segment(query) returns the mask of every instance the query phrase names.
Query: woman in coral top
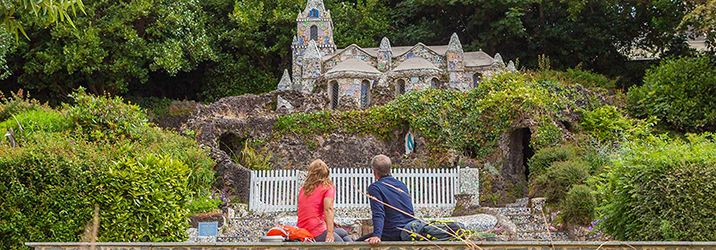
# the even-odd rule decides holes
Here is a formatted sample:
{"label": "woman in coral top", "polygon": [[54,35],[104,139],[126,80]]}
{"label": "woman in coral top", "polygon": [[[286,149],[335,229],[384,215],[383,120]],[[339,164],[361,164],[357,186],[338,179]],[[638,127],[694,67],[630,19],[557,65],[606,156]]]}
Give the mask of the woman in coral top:
{"label": "woman in coral top", "polygon": [[307,230],[314,235],[316,242],[337,242],[352,241],[347,232],[343,229],[334,227],[334,211],[333,207],[335,195],[335,187],[330,179],[328,166],[322,160],[318,159],[309,164],[308,175],[305,182],[300,191],[298,201],[298,217],[297,226]]}

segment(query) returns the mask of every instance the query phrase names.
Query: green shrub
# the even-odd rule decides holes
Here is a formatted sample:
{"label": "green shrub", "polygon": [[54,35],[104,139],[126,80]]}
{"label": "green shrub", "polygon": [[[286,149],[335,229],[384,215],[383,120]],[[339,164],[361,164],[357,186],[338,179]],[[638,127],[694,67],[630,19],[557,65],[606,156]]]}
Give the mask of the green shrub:
{"label": "green shrub", "polygon": [[581,161],[562,161],[560,162],[554,162],[546,171],[535,178],[531,190],[534,195],[543,195],[547,198],[549,202],[557,202],[563,200],[567,191],[574,185],[583,183],[590,177],[588,163]]}
{"label": "green shrub", "polygon": [[69,133],[56,133],[47,135],[32,135],[26,138],[26,143],[20,148],[10,148],[5,145],[0,145],[0,179],[4,180],[0,184],[0,219],[0,249],[27,249],[21,244],[28,241],[79,241],[86,222],[92,219],[92,204],[87,198],[92,190],[91,177],[99,174],[104,164],[111,162],[111,155],[118,153],[110,148],[99,148],[85,142],[80,138],[73,139]]}
{"label": "green shrub", "polygon": [[644,78],[644,85],[631,88],[627,94],[628,110],[632,116],[643,118],[655,116],[668,128],[680,131],[691,132],[715,131],[716,125],[716,78],[716,59],[708,56],[688,58],[690,57],[672,58],[663,60],[658,67],[648,70]]}
{"label": "green shrub", "polygon": [[148,120],[145,112],[136,105],[126,104],[121,97],[94,96],[86,94],[84,89],[80,88],[79,90],[71,95],[76,104],[69,107],[67,113],[77,127],[82,130],[83,134],[87,134],[91,140],[115,140],[122,139],[134,133],[136,129],[147,125]]}
{"label": "green shrub", "polygon": [[690,135],[685,139],[670,139],[663,137],[646,140],[638,140],[626,143],[605,173],[600,176],[598,188],[602,201],[598,211],[604,219],[600,223],[602,230],[620,240],[649,241],[716,241],[716,181],[716,144],[713,140],[713,133],[702,135]]}
{"label": "green shrub", "polygon": [[149,120],[156,121],[156,120],[169,115],[170,107],[172,104],[172,99],[161,97],[131,97],[126,99],[128,102],[136,104],[145,110],[147,114]]}
{"label": "green shrub", "polygon": [[191,192],[187,189],[189,169],[183,162],[150,154],[136,158],[124,158],[112,165],[98,177],[92,178],[92,186],[97,188],[92,193],[92,201],[100,205],[101,220],[98,240],[107,242],[116,241],[126,242],[147,241],[155,242],[168,241],[183,241],[186,237],[186,227],[187,205]]}
{"label": "green shrub", "polygon": [[251,145],[250,147],[251,141],[247,139],[244,143],[244,148],[240,151],[238,155],[232,153],[231,157],[234,162],[240,164],[245,167],[254,170],[269,170],[273,168],[273,163],[269,161],[272,159],[272,154],[265,146],[263,151],[266,151],[266,155],[264,155],[255,150]]}
{"label": "green shrub", "polygon": [[536,81],[561,82],[566,85],[573,85],[577,84],[586,87],[597,87],[607,89],[611,89],[615,88],[617,80],[610,79],[604,75],[598,74],[588,70],[583,70],[578,67],[573,69],[568,69],[565,71],[559,71],[544,69],[532,72],[531,73],[530,77]]}
{"label": "green shrub", "polygon": [[222,200],[209,197],[197,197],[197,198],[190,200],[188,207],[189,210],[189,214],[208,213],[219,209],[222,202]]}
{"label": "green shrub", "polygon": [[[74,112],[71,116],[49,109],[26,112],[21,123],[35,132],[18,139],[23,147],[11,148],[4,144],[0,145],[0,216],[0,249],[25,249],[22,242],[35,241],[79,241],[86,223],[92,220],[94,204],[100,206],[100,225],[99,236],[101,241],[184,241],[189,198],[207,196],[214,181],[213,162],[204,149],[200,148],[193,139],[184,137],[172,132],[145,125],[141,115],[125,114],[138,111],[114,98],[84,96],[95,100],[66,108]],[[86,121],[91,116],[79,114],[81,110],[92,112],[88,109],[97,109],[95,121]],[[97,130],[109,134],[120,135],[119,130],[123,136],[113,136],[111,142],[105,141],[111,137],[96,137]],[[114,126],[112,121],[123,121],[121,126]],[[13,126],[14,120],[5,124]],[[121,111],[109,111],[110,107]]]}
{"label": "green shrub", "polygon": [[0,92],[0,121],[4,121],[10,119],[13,115],[32,110],[36,110],[42,107],[42,106],[37,100],[31,99],[29,93],[23,92],[23,90],[18,90],[18,92],[11,92],[10,96],[5,96]]}
{"label": "green shrub", "polygon": [[32,110],[16,116],[0,123],[0,132],[4,132],[12,128],[16,133],[16,137],[20,130],[20,125],[25,133],[42,132],[56,132],[68,130],[72,125],[67,117],[57,111],[49,110]]}
{"label": "green shrub", "polygon": [[638,137],[643,137],[649,135],[652,130],[653,122],[649,121],[637,120],[629,118],[622,114],[615,106],[605,105],[592,110],[582,110],[583,117],[581,123],[580,122],[586,133],[602,141],[619,141],[631,139]]}
{"label": "green shrub", "polygon": [[178,135],[175,131],[167,131],[157,127],[144,126],[138,128],[135,132],[132,137],[138,138],[138,142],[125,144],[128,150],[140,151],[148,151],[154,154],[165,156],[174,159],[180,160],[190,168],[190,172],[188,178],[188,188],[196,196],[208,195],[209,187],[215,183],[215,174],[212,168],[215,164],[215,161],[209,157],[208,151],[199,147],[194,139]]}
{"label": "green shrub", "polygon": [[573,185],[566,194],[566,195],[563,201],[559,203],[560,218],[567,224],[573,224],[585,226],[590,224],[590,223],[594,217],[594,210],[597,204],[595,196],[587,185],[578,184],[580,185]]}
{"label": "green shrub", "polygon": [[579,160],[581,149],[570,144],[566,144],[555,147],[549,147],[538,150],[529,160],[528,164],[530,172],[530,177],[534,177],[539,175],[549,168],[554,162],[566,161],[571,160]]}
{"label": "green shrub", "polygon": [[585,146],[583,160],[589,163],[590,171],[592,175],[598,174],[602,172],[604,167],[610,165],[610,156],[614,154],[617,149],[616,144],[612,143],[608,143],[592,142],[594,143],[589,143]]}

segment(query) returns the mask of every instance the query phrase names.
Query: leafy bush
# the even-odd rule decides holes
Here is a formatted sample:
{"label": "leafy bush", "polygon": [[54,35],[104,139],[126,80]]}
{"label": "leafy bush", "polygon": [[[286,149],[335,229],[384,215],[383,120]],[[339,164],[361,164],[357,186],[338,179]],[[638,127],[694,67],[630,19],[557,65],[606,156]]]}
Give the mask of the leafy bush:
{"label": "leafy bush", "polygon": [[637,120],[625,117],[615,106],[605,105],[592,110],[582,110],[583,117],[581,123],[586,133],[593,136],[599,140],[604,141],[616,141],[632,139],[636,137],[643,137],[649,135],[652,130],[653,122],[651,121]]}
{"label": "leafy bush", "polygon": [[187,204],[191,194],[187,188],[189,169],[183,162],[150,154],[135,158],[125,158],[112,165],[98,177],[92,178],[92,186],[97,188],[92,194],[92,201],[100,205],[101,216],[99,241],[120,241],[124,242],[147,241],[158,242],[183,240],[185,237],[187,209]]}
{"label": "leafy bush", "polygon": [[578,184],[580,185],[573,185],[566,194],[565,198],[559,205],[560,216],[561,220],[567,224],[588,225],[594,217],[594,210],[597,204],[595,196],[587,185]]}
{"label": "leafy bush", "polygon": [[156,121],[154,120],[159,119],[168,115],[172,104],[172,99],[167,98],[153,97],[132,97],[125,99],[128,101],[136,104],[145,110],[147,114],[149,120]]}
{"label": "leafy bush", "polygon": [[5,96],[0,92],[0,121],[4,121],[8,119],[12,118],[13,115],[28,111],[35,110],[39,109],[42,105],[36,100],[30,98],[29,94],[21,90],[16,91],[18,92],[11,92],[9,97]]}
{"label": "leafy bush", "polygon": [[634,87],[627,93],[628,109],[631,115],[642,118],[654,116],[660,119],[661,123],[671,129],[688,132],[714,131],[716,127],[716,80],[716,59],[708,56],[690,58],[686,57],[666,59],[662,61],[658,67],[648,70],[645,77],[643,86]]}
{"label": "leafy bush", "polygon": [[605,89],[611,89],[615,88],[617,80],[611,79],[603,75],[587,70],[583,70],[579,67],[572,69],[568,69],[565,71],[558,71],[545,69],[532,72],[531,77],[537,81],[544,81],[561,82],[567,85],[573,85],[577,84],[586,87],[597,87]]}
{"label": "leafy bush", "polygon": [[247,168],[254,170],[268,170],[273,168],[273,163],[269,161],[272,157],[272,153],[264,147],[264,151],[267,152],[265,156],[256,151],[250,144],[251,144],[250,140],[245,140],[244,147],[238,155],[232,155],[232,160],[238,163]]}
{"label": "leafy bush", "polygon": [[[74,106],[67,106],[67,112],[51,110],[29,111],[21,122],[31,128],[35,127],[43,133],[30,133],[18,139],[22,147],[10,148],[4,144],[0,145],[0,194],[0,219],[0,249],[24,249],[23,242],[32,241],[78,241],[87,222],[92,221],[93,205],[100,205],[100,221],[99,239],[103,241],[183,241],[189,198],[206,196],[214,181],[213,160],[190,138],[144,124],[143,114],[130,114],[136,111],[135,107],[124,104],[118,98],[83,96],[77,93],[81,102]],[[97,137],[98,132],[114,136]],[[81,114],[82,110],[91,114]]]}
{"label": "leafy bush", "polygon": [[92,204],[85,198],[91,190],[90,177],[99,171],[100,165],[111,161],[109,157],[87,143],[72,143],[69,134],[53,134],[40,136],[36,135],[26,139],[32,141],[19,148],[10,148],[5,145],[0,145],[0,180],[0,194],[0,218],[4,218],[0,224],[0,249],[27,249],[21,244],[28,241],[79,241],[85,224],[92,219]]}
{"label": "leafy bush", "polygon": [[209,197],[204,197],[202,198],[198,198],[190,200],[188,207],[189,211],[189,214],[208,213],[218,209],[222,202],[222,200]]}
{"label": "leafy bush", "polygon": [[570,144],[566,144],[555,147],[549,147],[538,150],[529,160],[528,164],[530,172],[530,177],[538,176],[549,168],[554,162],[558,162],[572,160],[578,160],[581,153],[581,149]]}
{"label": "leafy bush", "polygon": [[12,47],[11,37],[9,33],[6,31],[5,27],[0,27],[0,80],[4,80],[9,77],[11,73],[7,65],[7,61],[6,57]]}
{"label": "leafy bush", "polygon": [[532,195],[543,195],[548,198],[548,202],[555,202],[563,200],[567,191],[574,185],[583,183],[590,177],[588,163],[581,161],[563,161],[559,162],[554,162],[546,171],[535,178],[531,191],[535,193]]}
{"label": "leafy bush", "polygon": [[39,110],[32,110],[0,123],[0,132],[4,132],[12,128],[16,133],[16,138],[20,131],[20,126],[26,134],[36,132],[55,132],[68,130],[72,125],[67,117],[60,113],[55,111]]}
{"label": "leafy bush", "polygon": [[716,192],[716,144],[713,140],[713,133],[702,135],[690,135],[685,139],[670,139],[661,137],[627,142],[611,165],[599,179],[598,191],[603,200],[598,210],[603,220],[600,224],[602,229],[619,240],[658,241],[664,240],[689,241],[716,241],[716,196],[712,195]]}
{"label": "leafy bush", "polygon": [[68,108],[67,114],[80,129],[92,139],[98,140],[102,139],[117,140],[131,135],[139,127],[146,126],[148,121],[145,113],[138,106],[124,103],[122,97],[103,97],[90,95],[86,94],[83,88],[81,88],[71,95],[74,99],[76,104]]}

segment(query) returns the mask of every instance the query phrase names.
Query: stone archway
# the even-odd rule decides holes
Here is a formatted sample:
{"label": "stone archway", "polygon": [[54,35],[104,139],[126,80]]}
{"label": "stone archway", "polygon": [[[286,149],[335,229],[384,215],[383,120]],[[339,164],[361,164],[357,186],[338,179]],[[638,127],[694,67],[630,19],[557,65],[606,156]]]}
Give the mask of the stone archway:
{"label": "stone archway", "polygon": [[[247,138],[241,137],[234,133],[225,133],[220,136],[218,140],[218,145],[220,150],[225,152],[232,160],[240,155],[240,153],[243,148]],[[239,164],[238,161],[234,163]]]}
{"label": "stone archway", "polygon": [[501,170],[501,175],[510,182],[516,185],[522,185],[525,187],[525,191],[524,195],[526,195],[526,184],[527,186],[530,170],[529,172],[528,161],[534,155],[534,151],[530,145],[531,133],[530,129],[525,127],[526,128],[519,128],[512,131],[507,134],[507,156]]}

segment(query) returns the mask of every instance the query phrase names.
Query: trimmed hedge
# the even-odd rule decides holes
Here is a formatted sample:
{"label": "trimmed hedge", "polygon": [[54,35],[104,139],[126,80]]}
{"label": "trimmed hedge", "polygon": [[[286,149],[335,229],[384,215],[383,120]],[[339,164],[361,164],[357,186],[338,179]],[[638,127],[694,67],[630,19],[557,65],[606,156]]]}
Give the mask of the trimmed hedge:
{"label": "trimmed hedge", "polygon": [[702,135],[690,135],[685,139],[652,138],[648,140],[639,140],[627,143],[612,162],[612,166],[606,169],[606,173],[601,175],[598,190],[603,200],[598,210],[604,219],[599,225],[606,232],[620,240],[649,241],[671,240],[688,241],[716,241],[716,180],[716,144],[713,140],[713,133]]}

